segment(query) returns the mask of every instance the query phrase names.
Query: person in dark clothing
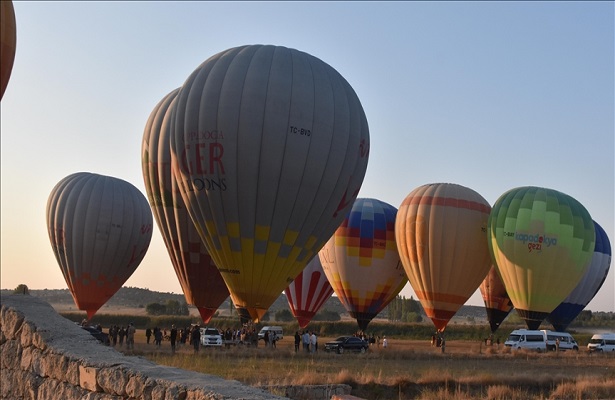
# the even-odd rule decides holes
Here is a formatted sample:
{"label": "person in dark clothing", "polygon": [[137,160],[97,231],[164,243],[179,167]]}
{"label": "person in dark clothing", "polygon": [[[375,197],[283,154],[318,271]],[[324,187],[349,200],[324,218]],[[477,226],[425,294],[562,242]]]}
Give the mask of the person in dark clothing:
{"label": "person in dark clothing", "polygon": [[176,328],[175,325],[172,325],[172,327],[170,331],[170,340],[172,352],[173,354],[175,351],[176,347],[177,333],[178,333]]}
{"label": "person in dark clothing", "polygon": [[301,343],[301,336],[297,330],[294,337],[295,352],[298,352],[300,343]]}
{"label": "person in dark clothing", "polygon": [[152,334],[152,330],[148,327],[146,330],[145,335],[146,333],[146,339],[148,345],[150,343],[150,341]]}
{"label": "person in dark clothing", "polygon": [[196,354],[199,350],[200,342],[200,327],[197,325],[193,327],[191,334],[191,341],[194,347],[194,350]]}

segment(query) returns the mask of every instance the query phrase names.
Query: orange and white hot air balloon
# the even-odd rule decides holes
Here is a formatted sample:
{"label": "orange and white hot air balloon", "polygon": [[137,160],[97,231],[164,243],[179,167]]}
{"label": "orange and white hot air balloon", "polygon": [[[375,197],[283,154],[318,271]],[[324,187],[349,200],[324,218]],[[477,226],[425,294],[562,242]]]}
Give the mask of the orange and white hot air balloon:
{"label": "orange and white hot air balloon", "polygon": [[8,85],[13,66],[16,49],[16,22],[13,4],[11,0],[2,0],[0,3],[0,98],[1,100]]}
{"label": "orange and white hot air balloon", "polygon": [[307,265],[304,269],[284,291],[286,296],[292,313],[298,321],[300,327],[305,328],[315,315],[334,292],[323,270],[319,257],[315,256]]}
{"label": "orange and white hot air balloon", "polygon": [[410,282],[428,317],[432,320],[438,331],[443,332],[449,321],[459,309],[477,289],[489,271],[491,264],[486,232],[488,219],[491,208],[488,202],[479,194],[473,190],[460,185],[447,183],[439,183],[420,186],[412,191],[403,201],[399,209],[395,226],[396,238],[401,259]]}
{"label": "orange and white hot air balloon", "polygon": [[204,323],[207,324],[222,303],[229,295],[226,285],[200,237],[187,211],[171,169],[170,138],[170,113],[179,89],[176,89],[164,97],[151,112],[144,131],[142,146],[142,168],[145,185],[151,207],[185,297],[188,304],[196,306]]}
{"label": "orange and white hot air balloon", "polygon": [[116,293],[134,272],[144,257],[151,241],[153,220],[149,205],[145,197],[135,186],[121,179],[85,172],[79,172],[65,177],[54,188],[49,197],[46,210],[48,232],[52,248],[70,291],[78,308],[86,311],[89,319]]}

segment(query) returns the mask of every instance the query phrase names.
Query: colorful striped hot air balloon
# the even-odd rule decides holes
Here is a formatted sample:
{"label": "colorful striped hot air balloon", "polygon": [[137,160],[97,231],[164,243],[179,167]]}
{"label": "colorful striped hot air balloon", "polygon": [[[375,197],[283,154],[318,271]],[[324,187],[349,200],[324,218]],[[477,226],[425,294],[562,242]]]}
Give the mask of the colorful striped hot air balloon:
{"label": "colorful striped hot air balloon", "polygon": [[395,220],[397,212],[396,208],[384,202],[375,199],[359,198],[355,202],[350,212],[335,233],[319,253],[320,260],[326,275],[337,296],[350,315],[357,320],[360,329],[365,330],[370,321],[394,299],[407,283],[407,278],[401,265],[395,239]]}
{"label": "colorful striped hot air balloon", "polygon": [[344,219],[359,191],[367,168],[369,148],[369,132],[366,118],[358,97],[345,79],[329,65],[306,53],[280,46],[250,45],[230,49],[210,57],[190,75],[181,88],[174,108],[171,146],[172,158],[181,193],[193,220],[228,287],[233,301],[243,321],[260,319],[270,306],[316,254]]}
{"label": "colorful striped hot air balloon", "polygon": [[47,227],[52,248],[74,300],[80,310],[86,310],[89,319],[116,293],[134,272],[144,257],[150,244],[153,223],[151,210],[145,196],[132,184],[117,178],[84,172],[80,172],[68,176],[60,181],[51,192],[47,205]]}
{"label": "colorful striped hot air balloon", "polygon": [[496,268],[492,266],[479,288],[484,301],[491,332],[494,333],[498,329],[500,325],[508,315],[513,308],[512,303],[507,293],[504,285],[497,273]]}
{"label": "colorful striped hot air balloon", "polygon": [[461,185],[445,183],[422,185],[412,191],[404,200],[400,206],[396,222],[396,237],[402,263],[411,284],[426,313],[440,332],[444,331],[449,321],[476,290],[487,274],[491,265],[486,239],[486,229],[490,208],[489,203],[478,193]]}
{"label": "colorful striped hot air balloon", "polygon": [[200,237],[187,211],[171,169],[170,138],[170,113],[179,89],[176,89],[163,98],[152,111],[145,127],[142,144],[142,168],[145,185],[151,207],[185,297],[188,304],[196,306],[204,323],[207,324],[222,303],[229,295],[226,285]]}
{"label": "colorful striped hot air balloon", "polygon": [[299,325],[302,329],[306,328],[311,320],[333,293],[333,289],[330,284],[323,270],[319,257],[315,256],[307,265],[305,268],[284,291],[286,296],[292,313],[298,321]]}
{"label": "colorful striped hot air balloon", "polygon": [[489,218],[488,233],[490,250],[501,278],[517,312],[526,322],[529,329],[538,329],[543,320],[565,299],[580,281],[588,266],[594,252],[595,234],[594,224],[588,211],[576,200],[570,196],[552,189],[533,187],[520,187],[504,193],[496,202]]}
{"label": "colorful striped hot air balloon", "polygon": [[609,239],[605,231],[598,223],[594,221],[596,238],[594,252],[588,268],[580,282],[566,298],[547,318],[556,331],[565,331],[572,322],[597,294],[606,279],[610,268],[612,252]]}

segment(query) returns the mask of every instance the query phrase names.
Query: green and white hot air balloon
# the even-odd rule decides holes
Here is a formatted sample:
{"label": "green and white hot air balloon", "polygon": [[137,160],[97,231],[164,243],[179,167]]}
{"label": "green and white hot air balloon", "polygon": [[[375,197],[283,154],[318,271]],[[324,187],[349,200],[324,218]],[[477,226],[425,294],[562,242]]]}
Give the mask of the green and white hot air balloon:
{"label": "green and white hot air balloon", "polygon": [[552,189],[533,187],[519,187],[511,190],[501,195],[493,207],[488,221],[488,242],[493,260],[510,298],[519,315],[525,320],[529,329],[538,329],[541,323],[568,295],[576,286],[582,277],[592,258],[595,242],[595,231],[591,216],[584,206],[570,196]]}

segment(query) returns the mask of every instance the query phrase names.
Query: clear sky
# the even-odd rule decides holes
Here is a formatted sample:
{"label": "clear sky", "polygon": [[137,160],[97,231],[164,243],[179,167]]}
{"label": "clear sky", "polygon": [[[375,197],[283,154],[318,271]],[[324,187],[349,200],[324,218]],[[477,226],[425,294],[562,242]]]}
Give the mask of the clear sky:
{"label": "clear sky", "polygon": [[[364,107],[370,127],[371,151],[367,173],[359,196],[377,198],[398,207],[409,192],[425,183],[449,182],[471,187],[493,204],[502,193],[514,187],[532,185],[555,189],[577,198],[614,241],[614,2],[192,2],[14,2],[17,26],[17,50],[12,76],[1,103],[1,288],[13,288],[23,282],[32,289],[67,288],[51,250],[45,221],[46,203],[54,184],[71,173],[85,171],[114,176],[130,182],[145,193],[140,160],[141,141],[147,118],[159,99],[180,85],[199,64],[220,51],[246,44],[275,44],[298,49],[318,57],[338,70],[355,89]],[[155,231],[148,253],[134,275],[124,284],[158,291],[182,293],[159,232]],[[606,282],[588,308],[595,311],[615,311],[615,274],[612,267]],[[484,305],[478,291],[467,304]],[[414,295],[409,284],[401,294]]]}

